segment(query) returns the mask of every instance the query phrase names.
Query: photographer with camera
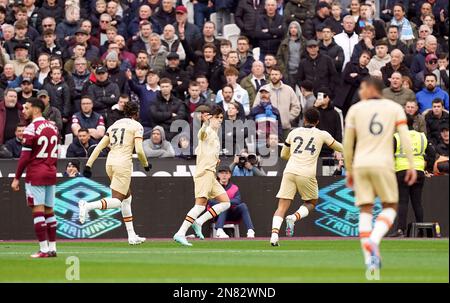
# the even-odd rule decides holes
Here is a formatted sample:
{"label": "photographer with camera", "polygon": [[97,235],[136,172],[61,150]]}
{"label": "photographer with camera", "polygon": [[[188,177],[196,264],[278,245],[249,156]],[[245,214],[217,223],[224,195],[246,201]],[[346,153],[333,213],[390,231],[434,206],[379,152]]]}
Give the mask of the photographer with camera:
{"label": "photographer with camera", "polygon": [[250,154],[244,149],[240,154],[235,156],[233,162],[230,166],[230,170],[232,171],[232,176],[266,176],[265,172],[259,168],[259,161],[260,163],[259,157],[255,154]]}

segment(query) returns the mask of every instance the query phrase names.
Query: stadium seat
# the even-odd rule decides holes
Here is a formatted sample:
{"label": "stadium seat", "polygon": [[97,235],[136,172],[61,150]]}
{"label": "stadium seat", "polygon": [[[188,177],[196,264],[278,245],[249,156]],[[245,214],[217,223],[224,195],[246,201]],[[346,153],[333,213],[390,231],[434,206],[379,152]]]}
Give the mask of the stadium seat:
{"label": "stadium seat", "polygon": [[182,2],[185,7],[187,8],[188,14],[188,22],[190,23],[194,23],[194,7],[192,2],[188,0],[183,0]]}
{"label": "stadium seat", "polygon": [[[240,222],[238,221],[226,221],[223,228],[224,230],[227,229],[233,229],[234,231],[233,233],[235,238],[240,238],[239,225]],[[213,222],[211,228],[212,228],[212,232],[211,237],[215,238],[216,236],[215,222]]]}
{"label": "stadium seat", "polygon": [[253,56],[255,60],[256,61],[260,60],[260,49],[258,46],[257,48],[253,48]]}
{"label": "stadium seat", "polygon": [[[210,16],[210,21],[214,23],[216,26],[217,24],[217,15],[216,13],[212,13]],[[214,35],[218,36],[217,35],[217,27],[214,33]]]}
{"label": "stadium seat", "polygon": [[241,31],[240,31],[239,27],[235,24],[228,24],[224,26],[223,30],[223,34],[226,39],[229,39],[230,36],[238,35],[239,36]]}
{"label": "stadium seat", "polygon": [[235,49],[237,48],[237,41],[239,37],[239,35],[229,35],[231,36],[227,36],[226,39],[230,41],[232,45],[232,48]]}

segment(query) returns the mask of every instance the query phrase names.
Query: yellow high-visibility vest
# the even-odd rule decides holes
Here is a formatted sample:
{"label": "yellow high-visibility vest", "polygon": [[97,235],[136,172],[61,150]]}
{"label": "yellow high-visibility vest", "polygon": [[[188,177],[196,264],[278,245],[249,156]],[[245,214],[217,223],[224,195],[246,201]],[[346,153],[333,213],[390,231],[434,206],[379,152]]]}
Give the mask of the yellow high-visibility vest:
{"label": "yellow high-visibility vest", "polygon": [[[424,133],[418,132],[414,130],[409,130],[414,160],[414,169],[420,171],[424,171],[425,167],[425,162],[424,157],[425,153],[428,143],[427,139]],[[395,170],[398,171],[407,170],[409,167],[409,163],[407,158],[400,143],[400,137],[398,133],[395,133],[394,136],[396,140],[395,154]]]}

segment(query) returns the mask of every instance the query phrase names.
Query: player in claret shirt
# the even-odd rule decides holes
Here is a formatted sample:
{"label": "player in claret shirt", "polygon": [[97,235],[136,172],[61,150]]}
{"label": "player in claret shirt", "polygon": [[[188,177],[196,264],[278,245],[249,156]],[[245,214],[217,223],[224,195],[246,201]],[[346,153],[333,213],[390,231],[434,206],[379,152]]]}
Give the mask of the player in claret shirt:
{"label": "player in claret shirt", "polygon": [[56,257],[56,228],[57,224],[53,209],[54,205],[55,189],[57,169],[58,130],[54,123],[43,118],[42,113],[45,107],[42,101],[36,98],[30,98],[24,105],[23,112],[27,120],[31,122],[26,128],[24,132],[22,144],[23,145],[15,177],[11,185],[13,191],[19,191],[20,178],[25,169],[26,170],[25,187],[28,206],[32,208],[32,213],[34,221],[34,228],[41,249],[30,257],[37,258]]}

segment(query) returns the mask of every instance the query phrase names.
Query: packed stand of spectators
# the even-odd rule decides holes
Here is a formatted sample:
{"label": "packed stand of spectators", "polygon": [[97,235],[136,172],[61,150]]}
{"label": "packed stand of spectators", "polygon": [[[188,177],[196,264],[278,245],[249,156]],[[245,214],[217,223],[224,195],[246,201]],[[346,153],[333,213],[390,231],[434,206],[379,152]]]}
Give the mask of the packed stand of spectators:
{"label": "packed stand of spectators", "polygon": [[[217,104],[225,110],[224,124],[236,125],[236,129],[222,129],[222,145],[231,140],[232,150],[223,149],[223,155],[235,157],[233,175],[258,175],[258,168],[238,160],[248,147],[235,139],[240,136],[254,141],[258,158],[260,147],[278,150],[275,142],[282,143],[291,129],[303,125],[302,112],[311,107],[319,108],[321,116],[319,128],[329,131],[339,141],[342,137],[343,121],[350,106],[360,101],[358,90],[361,81],[368,76],[378,77],[385,82],[384,96],[404,106],[405,111],[415,116],[415,129],[425,133],[436,149],[444,153],[443,131],[448,130],[449,88],[448,49],[448,0],[395,1],[349,0],[54,0],[0,0],[0,145],[15,158],[20,150],[21,131],[26,124],[21,113],[23,104],[31,97],[41,98],[47,107],[43,115],[58,126],[63,144],[67,134],[72,134],[74,139],[67,150],[67,157],[86,157],[113,123],[123,117],[123,105],[130,100],[140,103],[140,122],[144,127],[144,149],[148,157],[176,157],[191,158],[199,109]],[[226,29],[231,23],[241,31],[239,35],[229,36]],[[242,123],[255,121],[255,134],[243,129]],[[341,156],[324,148],[320,155],[340,160]]]}

